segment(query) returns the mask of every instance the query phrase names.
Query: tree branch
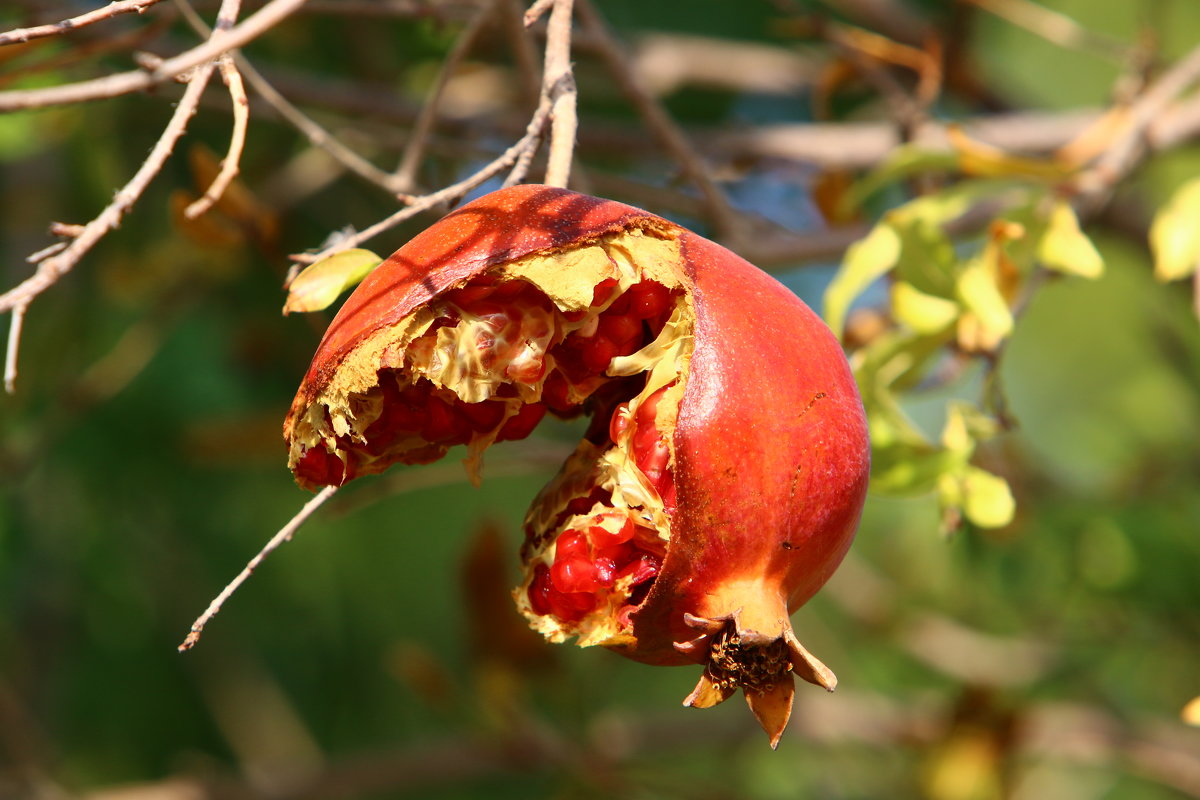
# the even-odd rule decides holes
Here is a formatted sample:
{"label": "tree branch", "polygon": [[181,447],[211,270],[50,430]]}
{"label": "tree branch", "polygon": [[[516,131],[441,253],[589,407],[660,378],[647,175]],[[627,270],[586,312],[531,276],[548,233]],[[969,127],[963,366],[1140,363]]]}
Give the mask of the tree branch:
{"label": "tree branch", "polygon": [[545,180],[546,185],[567,188],[576,139],[577,124],[576,103],[577,93],[571,66],[571,31],[573,0],[554,0],[549,19],[543,78],[543,91],[551,105],[550,116],[551,124],[548,159]]}
{"label": "tree branch", "polygon": [[130,71],[81,82],[37,89],[15,90],[0,93],[0,112],[4,112],[83,102],[114,97],[150,88],[175,78],[255,39],[295,12],[307,0],[273,0],[221,38],[211,38],[196,47],[161,62],[151,69]]}
{"label": "tree branch", "polygon": [[142,13],[162,0],[115,0],[104,7],[55,23],[20,29],[16,29],[0,33],[0,46],[27,42],[33,40],[62,34],[127,13]]}
{"label": "tree branch", "polygon": [[294,534],[337,490],[338,486],[327,486],[304,505],[298,513],[281,528],[247,564],[243,569],[217,596],[191,626],[189,633],[177,649],[184,652],[194,647],[199,641],[206,624],[219,613],[223,604],[253,573],[270,554],[285,542],[290,541]]}

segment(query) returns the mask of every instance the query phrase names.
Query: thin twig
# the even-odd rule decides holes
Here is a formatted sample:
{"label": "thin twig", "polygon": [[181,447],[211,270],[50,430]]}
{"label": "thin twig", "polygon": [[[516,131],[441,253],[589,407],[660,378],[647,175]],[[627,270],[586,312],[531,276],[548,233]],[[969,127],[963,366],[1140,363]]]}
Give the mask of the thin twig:
{"label": "thin twig", "polygon": [[15,90],[0,93],[0,112],[28,109],[83,102],[113,97],[147,89],[175,78],[251,41],[269,30],[296,11],[307,0],[271,0],[264,7],[234,28],[225,36],[209,39],[196,47],[161,62],[150,69],[118,73],[87,81],[37,89]]}
{"label": "thin twig", "polygon": [[191,77],[187,87],[172,116],[150,154],[127,184],[116,193],[112,202],[95,218],[81,229],[71,243],[61,252],[41,262],[35,274],[0,296],[0,313],[25,306],[73,268],[78,261],[107,233],[118,226],[123,217],[142,194],[171,154],[178,139],[182,136],[214,69],[214,64],[210,63],[199,68]]}
{"label": "thin twig", "polygon": [[160,0],[115,0],[104,7],[55,23],[20,29],[16,29],[0,33],[0,46],[27,42],[33,40],[62,34],[127,13],[142,13],[150,7],[162,1]]}
{"label": "thin twig", "polygon": [[185,652],[197,644],[207,623],[219,613],[224,602],[252,575],[255,570],[273,551],[292,538],[294,534],[312,514],[334,494],[339,487],[335,486],[327,486],[305,504],[298,513],[273,536],[268,542],[247,564],[243,569],[214,599],[192,625],[185,639],[178,647],[179,652]]}
{"label": "thin twig", "polygon": [[1027,0],[966,0],[977,6],[1056,45],[1066,48],[1087,51],[1093,51],[1107,58],[1120,62],[1127,61],[1132,48],[1115,38],[1089,30],[1068,16]]}
{"label": "thin twig", "polygon": [[1149,130],[1156,124],[1171,105],[1200,79],[1200,47],[1196,47],[1173,65],[1135,101],[1128,108],[1124,130],[1081,179],[1080,188],[1085,204],[1093,205],[1102,203],[1116,183],[1131,171],[1149,148]]}
{"label": "thin twig", "polygon": [[315,254],[304,254],[292,256],[292,260],[301,264],[310,264],[343,250],[356,247],[377,235],[414,216],[445,201],[459,197],[507,168],[519,159],[524,152],[538,146],[549,116],[550,104],[544,100],[532,117],[522,138],[494,160],[467,178],[433,193],[417,198],[412,198],[406,207],[364,230],[339,239],[336,245],[330,246]]}
{"label": "thin twig", "polygon": [[576,108],[577,92],[571,67],[570,50],[573,0],[555,0],[549,19],[544,65],[543,86],[551,102],[551,126],[545,184],[564,188],[568,185],[578,126]]}
{"label": "thin twig", "polygon": [[15,393],[16,380],[18,371],[18,360],[19,344],[28,303],[24,303],[12,309],[9,332],[6,347],[6,356],[4,370],[4,383],[5,391],[10,395]]}
{"label": "thin twig", "polygon": [[[393,194],[390,184],[391,176],[346,146],[328,131],[293,104],[280,92],[240,53],[234,53],[234,61],[240,72],[252,89],[286,121],[303,134],[313,146],[321,149],[347,170],[363,179]],[[176,0],[181,12],[190,26],[203,36],[208,36],[208,27],[185,0]]]}
{"label": "thin twig", "polygon": [[530,147],[524,150],[518,157],[512,169],[503,184],[504,189],[524,182],[532,166],[534,158],[541,145],[542,138],[540,135],[536,142]]}
{"label": "thin twig", "polygon": [[659,101],[642,86],[630,68],[631,61],[623,51],[590,0],[578,0],[578,11],[585,27],[592,37],[594,45],[603,61],[625,95],[634,106],[663,147],[678,161],[683,172],[696,186],[703,197],[714,227],[720,236],[731,237],[736,235],[735,217],[726,197],[717,185],[703,159],[693,147],[686,136]]}
{"label": "thin twig", "polygon": [[526,11],[524,15],[524,23],[527,28],[536,23],[544,14],[554,6],[557,0],[536,0]]}
{"label": "thin twig", "polygon": [[219,66],[222,78],[228,88],[233,111],[233,122],[230,145],[219,172],[203,195],[184,209],[184,216],[189,219],[195,219],[209,210],[220,198],[239,173],[239,163],[244,146],[249,122],[249,112],[248,101],[241,76],[232,58],[228,54],[220,59]]}
{"label": "thin twig", "polygon": [[442,63],[433,87],[413,126],[398,166],[389,181],[391,189],[397,193],[411,192],[415,185],[415,178],[430,135],[437,120],[437,110],[445,89],[458,66],[470,51],[481,30],[498,5],[498,0],[489,0],[478,11],[461,33]]}

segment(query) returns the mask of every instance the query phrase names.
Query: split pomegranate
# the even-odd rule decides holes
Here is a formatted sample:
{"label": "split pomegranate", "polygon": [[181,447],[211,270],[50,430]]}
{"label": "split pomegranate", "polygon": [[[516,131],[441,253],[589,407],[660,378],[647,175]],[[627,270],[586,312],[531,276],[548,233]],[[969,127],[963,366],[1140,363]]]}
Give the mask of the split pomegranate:
{"label": "split pomegranate", "polygon": [[703,676],[684,704],[708,708],[740,689],[775,747],[791,712],[794,675],[832,690],[837,679],[796,640],[788,617],[828,579],[849,547],[865,495],[869,453],[861,402],[839,345],[821,321],[785,287],[727,250],[661,218],[626,205],[541,186],[526,185],[494,192],[453,212],[401,248],[363,282],[330,325],[284,424],[292,470],[306,489],[340,483],[399,464],[427,463],[464,444],[468,473],[477,481],[483,451],[497,441],[523,438],[546,416],[593,415],[589,431],[554,479],[535,498],[525,520],[524,579],[514,593],[518,608],[547,639],[603,646],[644,663],[704,665]]}

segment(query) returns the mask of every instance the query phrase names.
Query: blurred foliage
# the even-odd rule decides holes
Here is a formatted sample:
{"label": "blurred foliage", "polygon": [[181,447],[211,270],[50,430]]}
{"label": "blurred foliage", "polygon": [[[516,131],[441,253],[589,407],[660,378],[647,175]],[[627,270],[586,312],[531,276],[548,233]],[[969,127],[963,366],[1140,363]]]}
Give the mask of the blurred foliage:
{"label": "blurred foliage", "polygon": [[[831,584],[795,617],[800,638],[840,675],[837,694],[800,691],[793,727],[775,753],[736,703],[701,713],[678,707],[696,675],[530,639],[502,587],[515,583],[517,536],[526,505],[580,431],[561,422],[491,451],[478,491],[455,463],[396,470],[341,493],[230,602],[192,654],[174,652],[193,617],[305,499],[288,474],[278,427],[329,314],[280,316],[287,253],[313,248],[348,223],[363,227],[395,210],[387,194],[342,175],[286,127],[256,109],[237,187],[212,214],[187,222],[178,210],[204,190],[228,138],[228,100],[215,90],[172,163],[121,227],[29,310],[18,391],[0,404],[0,798],[398,797],[858,798],[1152,800],[1200,796],[1194,756],[1200,741],[1179,715],[1200,692],[1200,340],[1186,280],[1195,265],[1196,148],[1158,155],[1120,189],[1141,211],[1137,236],[1110,214],[1082,225],[1061,191],[1075,165],[993,151],[963,138],[949,154],[902,148],[874,170],[839,181],[796,163],[727,164],[721,177],[740,207],[792,225],[818,226],[810,194],[824,179],[846,218],[872,225],[840,265],[787,264],[776,273],[845,333],[873,422],[876,482],[854,550]],[[24,257],[45,245],[47,222],[88,220],[140,164],[178,95],[167,87],[144,96],[0,117],[0,244],[5,288],[29,274]],[[380,116],[329,113],[332,129],[385,168],[397,163],[405,132],[459,28],[453,21],[306,13],[245,49],[282,87],[385,109]],[[975,8],[963,42],[989,98],[947,96],[935,111],[949,116],[994,107],[1061,109],[1104,104],[1124,66],[1088,49],[1061,47]],[[602,8],[621,37],[680,32],[793,50],[823,45],[801,22],[814,12],[851,17],[838,3],[608,2]],[[661,155],[620,144],[650,137],[602,70],[580,50],[581,182],[621,178],[655,190],[675,188],[678,170]],[[503,109],[518,85],[502,36],[482,39],[471,63],[494,81],[459,85],[461,104],[495,111],[445,121],[419,178],[429,188],[460,178],[509,141]],[[1057,0],[1044,4],[1127,46],[1152,33],[1168,61],[1200,40],[1200,7],[1183,0],[1122,4]],[[815,89],[772,95],[684,85],[663,100],[696,129],[811,119]],[[129,67],[123,51],[73,58],[71,39],[0,49],[0,88],[51,85]],[[826,104],[842,120],[886,114],[874,89],[853,81]],[[968,5],[925,0],[903,6],[948,26]],[[702,228],[695,206],[659,208],[632,189],[623,199]],[[385,253],[430,221],[427,216],[370,243]],[[994,211],[969,231],[955,224],[982,200]],[[177,49],[195,40],[177,21],[161,34]],[[0,11],[5,29],[26,20],[17,5]]]}

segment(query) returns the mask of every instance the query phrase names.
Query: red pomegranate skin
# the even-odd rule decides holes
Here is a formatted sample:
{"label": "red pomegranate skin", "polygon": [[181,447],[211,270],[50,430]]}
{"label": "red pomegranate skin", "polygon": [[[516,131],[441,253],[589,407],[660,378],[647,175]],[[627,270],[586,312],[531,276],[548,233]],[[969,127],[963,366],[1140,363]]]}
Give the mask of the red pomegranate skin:
{"label": "red pomegranate skin", "polygon": [[[662,571],[643,609],[634,618],[639,644],[636,658],[657,663],[680,663],[672,643],[695,637],[677,612],[680,608],[700,617],[713,617],[714,589],[739,578],[764,581],[782,593],[789,613],[800,607],[829,579],[851,544],[865,496],[870,457],[866,426],[858,391],[838,342],[821,320],[785,286],[721,246],[687,231],[680,236],[695,298],[695,346],[675,431],[677,510],[672,521],[672,540]],[[654,636],[639,635],[642,629],[657,631]]]}
{"label": "red pomegranate skin", "polygon": [[371,274],[346,301],[321,342],[284,424],[298,483],[307,488],[349,480],[358,474],[353,462],[345,475],[314,469],[296,455],[295,427],[362,344],[440,295],[498,266],[533,254],[570,250],[626,230],[677,242],[680,263],[672,267],[693,315],[694,349],[680,376],[684,386],[670,434],[676,499],[665,558],[647,596],[630,616],[632,630],[603,644],[623,655],[651,664],[705,664],[704,678],[684,704],[705,707],[719,703],[740,687],[775,747],[791,712],[792,683],[788,670],[831,690],[837,682],[832,673],[798,644],[788,618],[826,582],[849,549],[865,497],[869,460],[867,429],[858,391],[838,341],[819,318],[785,286],[730,251],[662,218],[623,204],[539,185],[521,185],[489,194],[458,209],[412,239]]}

